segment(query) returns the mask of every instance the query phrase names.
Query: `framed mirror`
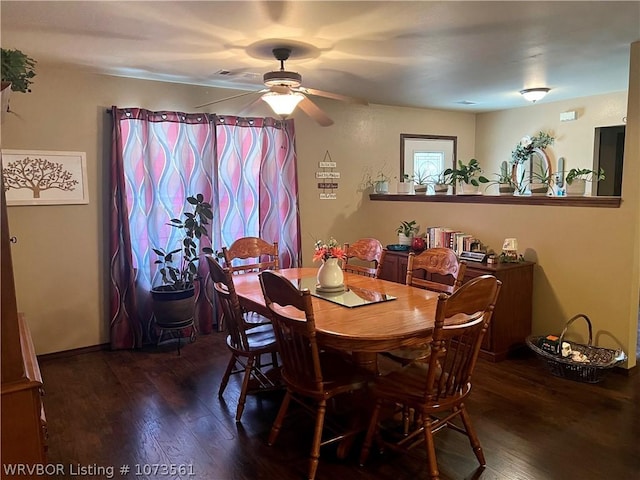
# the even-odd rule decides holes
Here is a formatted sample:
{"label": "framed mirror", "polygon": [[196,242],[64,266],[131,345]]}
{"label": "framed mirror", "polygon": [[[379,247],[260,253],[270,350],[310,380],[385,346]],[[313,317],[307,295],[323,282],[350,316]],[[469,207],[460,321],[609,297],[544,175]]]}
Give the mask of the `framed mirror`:
{"label": "framed mirror", "polygon": [[407,175],[414,180],[414,188],[416,193],[425,192],[427,188],[433,188],[433,184],[438,175],[446,169],[455,167],[457,156],[457,136],[426,135],[412,134],[400,134],[400,179]]}
{"label": "framed mirror", "polygon": [[541,182],[541,177],[552,178],[552,167],[548,156],[544,150],[536,147],[533,151],[529,160],[513,166],[512,174],[512,178],[515,184],[519,186],[518,190],[521,195],[530,183],[549,183],[547,182]]}

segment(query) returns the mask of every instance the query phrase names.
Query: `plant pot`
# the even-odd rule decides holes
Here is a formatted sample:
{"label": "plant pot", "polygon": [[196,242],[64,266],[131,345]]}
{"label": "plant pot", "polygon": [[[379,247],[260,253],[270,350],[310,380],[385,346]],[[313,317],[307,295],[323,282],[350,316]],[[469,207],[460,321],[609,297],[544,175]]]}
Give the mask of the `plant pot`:
{"label": "plant pot", "polygon": [[435,184],[434,187],[434,193],[437,195],[447,195],[449,190],[449,185],[447,184]]}
{"label": "plant pot", "polygon": [[466,195],[470,195],[477,194],[479,190],[479,185],[477,186],[470,183],[466,183],[462,182],[459,185],[458,194]]}
{"label": "plant pot", "polygon": [[405,235],[401,233],[399,234],[398,235],[398,244],[403,245],[411,246],[413,237],[408,237]]}
{"label": "plant pot", "polygon": [[427,185],[415,185],[414,188],[414,192],[417,194],[426,194],[428,189]]}
{"label": "plant pot", "polygon": [[515,191],[515,187],[513,185],[506,183],[500,183],[499,186],[499,194],[502,195],[513,195]]}
{"label": "plant pot", "polygon": [[566,196],[584,196],[586,188],[586,179],[579,179],[575,178],[577,179],[573,179],[571,184],[566,183]]}
{"label": "plant pot", "polygon": [[379,181],[374,184],[374,192],[378,194],[387,194],[389,190],[389,182],[387,181]]}
{"label": "plant pot", "polygon": [[170,326],[186,322],[192,320],[194,315],[195,301],[195,290],[193,287],[186,290],[171,290],[166,286],[162,286],[151,289],[152,305],[152,309],[157,325],[162,326]]}
{"label": "plant pot", "polygon": [[412,188],[411,188],[413,184],[409,182],[398,182],[397,185],[397,193],[400,194],[411,194],[412,192]]}
{"label": "plant pot", "polygon": [[533,182],[529,184],[529,191],[532,196],[543,196],[547,194],[549,187],[549,185],[545,183],[535,183]]}

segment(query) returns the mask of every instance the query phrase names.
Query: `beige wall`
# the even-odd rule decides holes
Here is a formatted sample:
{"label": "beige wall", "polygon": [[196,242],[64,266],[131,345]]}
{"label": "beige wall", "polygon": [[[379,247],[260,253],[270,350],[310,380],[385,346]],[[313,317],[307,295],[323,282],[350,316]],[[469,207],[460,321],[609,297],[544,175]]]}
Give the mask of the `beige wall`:
{"label": "beige wall", "polygon": [[[365,236],[377,236],[384,244],[395,243],[395,227],[403,220],[415,219],[423,226],[446,225],[470,231],[498,250],[504,237],[517,236],[528,258],[537,259],[534,316],[534,333],[557,331],[569,314],[584,312],[593,317],[595,330],[612,332],[597,339],[602,345],[620,342],[626,349],[636,348],[631,317],[637,310],[637,272],[628,267],[630,253],[637,248],[638,200],[629,201],[626,190],[622,209],[565,208],[522,206],[436,204],[403,202],[372,202],[359,186],[367,169],[375,171],[384,166],[393,176],[399,173],[399,133],[458,135],[458,158],[492,158],[498,166],[522,135],[558,126],[542,108],[574,108],[550,104],[483,115],[381,106],[350,106],[328,100],[318,102],[336,122],[333,127],[321,128],[300,113],[296,114],[296,139],[299,162],[300,203],[304,263],[310,266],[314,239],[333,235],[340,243]],[[105,218],[107,181],[106,168],[110,133],[105,108],[112,105],[188,111],[193,112],[196,105],[234,92],[190,86],[93,75],[86,73],[39,67],[32,94],[15,94],[10,107],[15,111],[2,126],[2,147],[11,149],[76,150],[87,152],[91,204],[70,206],[9,207],[10,232],[20,240],[13,248],[19,308],[28,314],[37,352],[41,354],[108,342],[106,275],[107,252]],[[315,173],[328,150],[340,173],[337,200],[320,200]],[[590,155],[592,132],[575,143],[566,138],[561,141],[565,158]],[[608,259],[607,271],[617,271],[616,275],[598,271],[593,257],[612,248],[628,253]],[[626,95],[618,93],[601,98],[587,99],[576,108],[598,109],[599,101],[612,102],[618,110]],[[233,103],[217,105],[216,113],[233,113]],[[637,184],[637,169],[625,165],[625,183],[632,173]],[[623,284],[634,286],[635,293],[619,286]],[[254,113],[266,116],[266,109]],[[495,141],[488,142],[490,131]]]}

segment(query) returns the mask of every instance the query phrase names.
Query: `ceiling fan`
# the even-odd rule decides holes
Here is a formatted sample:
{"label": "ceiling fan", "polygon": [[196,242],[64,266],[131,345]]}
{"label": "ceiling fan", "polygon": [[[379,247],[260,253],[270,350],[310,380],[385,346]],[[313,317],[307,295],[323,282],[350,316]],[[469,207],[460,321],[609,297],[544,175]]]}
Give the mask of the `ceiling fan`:
{"label": "ceiling fan", "polygon": [[256,92],[247,92],[199,105],[194,108],[200,108],[244,96],[259,93],[260,97],[242,109],[245,110],[262,100],[268,103],[274,112],[284,118],[292,113],[296,106],[322,126],[328,126],[334,123],[321,108],[309,99],[308,94],[356,104],[369,105],[365,100],[301,86],[302,82],[302,76],[296,72],[285,70],[284,62],[291,56],[291,48],[285,47],[279,47],[272,50],[273,55],[280,63],[280,69],[263,74],[263,81],[266,88],[260,90]]}

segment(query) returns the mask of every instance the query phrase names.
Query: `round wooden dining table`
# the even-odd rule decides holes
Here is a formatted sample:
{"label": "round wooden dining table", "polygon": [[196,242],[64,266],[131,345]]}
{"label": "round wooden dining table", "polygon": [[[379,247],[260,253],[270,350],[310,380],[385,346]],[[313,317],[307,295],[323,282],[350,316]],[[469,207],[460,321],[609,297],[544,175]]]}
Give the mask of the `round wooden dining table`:
{"label": "round wooden dining table", "polygon": [[[392,350],[398,348],[423,344],[430,339],[433,331],[438,294],[430,291],[392,282],[344,272],[344,287],[371,293],[373,299],[381,299],[391,295],[394,299],[365,304],[351,308],[317,296],[312,296],[318,343],[323,346],[351,352],[355,360],[360,366],[377,372],[377,353]],[[234,275],[234,285],[241,304],[245,309],[269,316],[269,311],[266,307],[257,272]],[[277,270],[299,288],[303,279],[316,278],[317,268],[291,268]]]}

